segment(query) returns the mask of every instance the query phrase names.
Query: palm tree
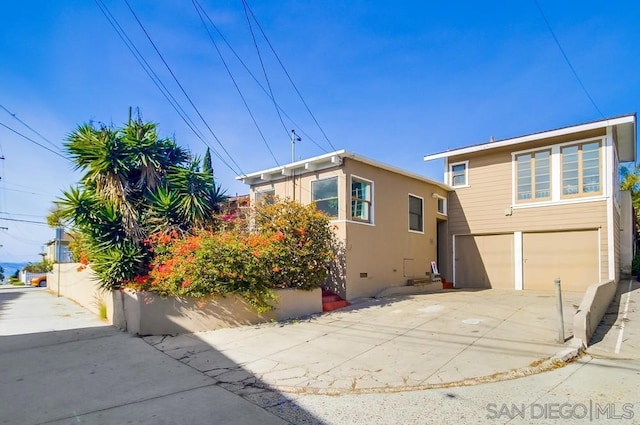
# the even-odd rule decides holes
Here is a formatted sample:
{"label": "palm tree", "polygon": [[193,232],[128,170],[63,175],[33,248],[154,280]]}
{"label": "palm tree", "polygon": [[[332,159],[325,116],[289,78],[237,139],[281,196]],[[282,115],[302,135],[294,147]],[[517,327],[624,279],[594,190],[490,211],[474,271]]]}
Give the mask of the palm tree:
{"label": "palm tree", "polygon": [[85,172],[78,185],[66,191],[58,202],[56,221],[63,220],[75,227],[88,241],[94,268],[104,286],[115,287],[143,272],[151,254],[142,242],[152,233],[176,230],[187,232],[206,225],[213,220],[212,195],[215,187],[211,176],[199,170],[199,160],[190,158],[190,154],[170,139],[158,137],[156,124],[138,120],[130,121],[121,129],[89,124],[81,125],[67,137],[65,148],[75,163],[75,168]]}

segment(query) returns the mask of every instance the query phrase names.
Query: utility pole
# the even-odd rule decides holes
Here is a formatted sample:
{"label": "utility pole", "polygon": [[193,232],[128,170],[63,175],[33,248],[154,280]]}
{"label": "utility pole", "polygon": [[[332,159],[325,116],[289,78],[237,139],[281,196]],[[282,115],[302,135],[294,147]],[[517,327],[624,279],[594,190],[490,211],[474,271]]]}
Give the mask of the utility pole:
{"label": "utility pole", "polygon": [[[296,133],[294,129],[292,129],[291,132],[291,163],[295,162],[295,142],[297,141],[301,141],[301,139]],[[296,190],[295,173],[295,169],[292,169],[293,192],[293,199],[295,202],[296,196]]]}

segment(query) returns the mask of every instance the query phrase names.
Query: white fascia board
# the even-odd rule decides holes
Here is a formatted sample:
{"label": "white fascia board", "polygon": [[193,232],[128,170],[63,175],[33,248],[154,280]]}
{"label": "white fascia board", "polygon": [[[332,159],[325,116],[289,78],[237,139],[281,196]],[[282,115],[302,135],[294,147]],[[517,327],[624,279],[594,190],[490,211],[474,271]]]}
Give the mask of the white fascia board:
{"label": "white fascia board", "polygon": [[502,147],[514,145],[542,139],[549,138],[611,126],[629,123],[634,123],[636,118],[634,114],[579,125],[541,132],[509,139],[470,146],[429,155],[423,157],[424,162],[458,155],[462,155]]}

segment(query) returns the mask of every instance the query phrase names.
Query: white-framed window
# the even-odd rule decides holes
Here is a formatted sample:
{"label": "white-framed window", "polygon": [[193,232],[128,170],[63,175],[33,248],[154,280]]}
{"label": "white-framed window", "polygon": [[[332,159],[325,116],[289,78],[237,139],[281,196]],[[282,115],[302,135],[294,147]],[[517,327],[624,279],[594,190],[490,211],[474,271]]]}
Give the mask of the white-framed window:
{"label": "white-framed window", "polygon": [[561,198],[567,198],[598,195],[602,193],[601,164],[601,141],[590,141],[583,143],[574,145],[564,146],[560,149],[561,157],[562,176],[561,185]]}
{"label": "white-framed window", "polygon": [[447,215],[447,199],[438,195],[437,196],[437,211],[438,213],[443,215]]}
{"label": "white-framed window", "polygon": [[539,151],[520,154],[515,156],[516,170],[516,202],[523,202],[547,200],[551,199],[551,151],[547,149]]}
{"label": "white-framed window", "polygon": [[275,189],[269,189],[265,190],[259,190],[255,192],[255,199],[256,203],[263,202],[267,204],[273,204],[275,201]]}
{"label": "white-framed window", "polygon": [[409,222],[409,230],[417,232],[424,232],[424,199],[421,197],[415,195],[409,194],[408,199],[408,208],[409,214],[408,218]]}
{"label": "white-framed window", "polygon": [[373,207],[373,182],[356,176],[351,176],[351,220],[367,223],[372,223]]}
{"label": "white-framed window", "polygon": [[338,177],[333,177],[331,178],[316,180],[311,182],[311,199],[315,204],[317,209],[325,213],[332,218],[337,218],[338,216],[339,205],[338,198]]}
{"label": "white-framed window", "polygon": [[463,161],[449,164],[449,169],[450,183],[452,187],[461,187],[468,186],[468,161]]}

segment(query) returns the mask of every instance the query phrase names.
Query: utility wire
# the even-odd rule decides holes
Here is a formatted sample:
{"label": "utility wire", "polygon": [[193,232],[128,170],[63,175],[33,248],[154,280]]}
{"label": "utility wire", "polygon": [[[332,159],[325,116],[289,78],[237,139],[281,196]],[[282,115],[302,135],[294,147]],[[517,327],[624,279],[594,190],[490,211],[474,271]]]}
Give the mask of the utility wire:
{"label": "utility wire", "polygon": [[565,60],[582,89],[594,107],[598,112],[603,119],[605,116],[597,105],[580,78],[560,43],[551,26],[542,8],[537,0],[533,0],[541,15],[554,40]]}
{"label": "utility wire", "polygon": [[279,57],[263,29],[252,10],[246,1],[247,0],[241,0],[248,10],[253,18],[270,48],[291,84],[295,90],[306,109],[314,121],[316,125],[323,135],[325,139],[335,152],[336,149],[317,120],[315,116],[311,111],[308,105],[288,72]]}
{"label": "utility wire", "polygon": [[207,128],[216,141],[240,172],[238,175],[245,175],[241,168],[224,146],[194,103],[180,82],[171,68],[166,61],[135,12],[131,6],[128,0],[124,0],[129,9],[140,27],[169,72],[178,86]]}
{"label": "utility wire", "polygon": [[[257,78],[247,65],[231,45],[224,35],[212,20],[201,5],[199,5],[210,24],[216,31],[218,35],[226,45],[246,71],[265,94],[268,97],[272,99],[268,91]],[[287,114],[285,110],[276,103],[277,107],[284,116],[291,121],[301,134],[305,135],[305,140],[309,140],[317,146],[321,150],[326,153],[329,152],[319,144],[297,124],[293,118]]]}
{"label": "utility wire", "polygon": [[277,105],[271,84],[261,55],[260,50],[257,43],[247,8],[248,7],[245,1],[246,0],[242,0],[243,7],[245,16],[251,35],[252,39],[263,73],[267,86],[269,91],[270,97],[274,105],[276,112],[286,134],[288,135],[289,131],[283,120]]}
{"label": "utility wire", "polygon": [[34,224],[49,225],[45,222],[35,221],[31,220],[17,219],[12,218],[0,217],[0,220],[28,223]]}
{"label": "utility wire", "polygon": [[157,87],[165,98],[192,131],[205,145],[215,151],[215,149],[206,142],[202,133],[181,106],[144,57],[135,44],[128,36],[115,17],[111,13],[105,4],[100,0],[94,0],[107,20],[139,64]]}
{"label": "utility wire", "polygon": [[68,161],[73,162],[71,159],[65,156],[60,153],[53,150],[47,147],[32,139],[27,136],[8,126],[2,123],[0,123],[0,127],[1,126],[24,138],[25,139],[50,152]]}
{"label": "utility wire", "polygon": [[1,104],[0,103],[0,108],[1,108],[19,122],[27,128],[37,135],[42,139],[48,143],[54,148],[60,150],[60,147],[55,144],[52,142],[47,138],[30,126],[25,122],[19,118],[16,114],[9,111],[6,107]]}
{"label": "utility wire", "polygon": [[200,11],[201,7],[197,0],[192,0],[192,2],[208,35],[226,70],[240,96],[252,120],[264,143],[275,162],[279,167],[278,161],[270,147],[253,114],[249,106],[232,73],[209,29],[202,14],[206,14],[205,10]]}
{"label": "utility wire", "polygon": [[115,17],[110,12],[106,5],[100,0],[96,0],[96,3],[105,17],[137,61],[176,112],[189,128],[202,143],[211,150],[218,159],[234,173],[239,174],[225,160],[214,147],[207,143],[202,133],[184,110],[147,61],[120,25]]}

